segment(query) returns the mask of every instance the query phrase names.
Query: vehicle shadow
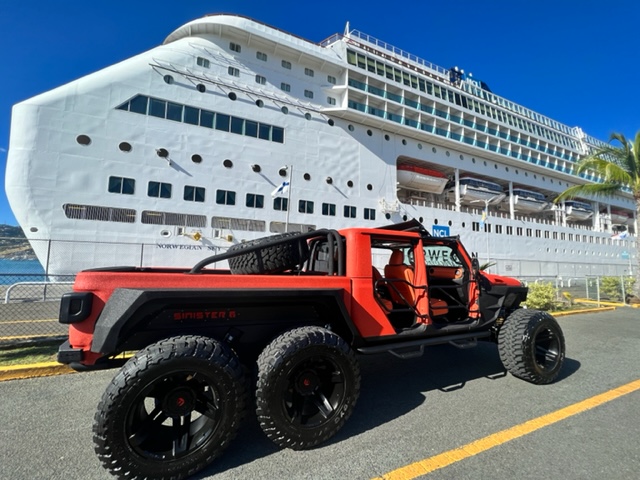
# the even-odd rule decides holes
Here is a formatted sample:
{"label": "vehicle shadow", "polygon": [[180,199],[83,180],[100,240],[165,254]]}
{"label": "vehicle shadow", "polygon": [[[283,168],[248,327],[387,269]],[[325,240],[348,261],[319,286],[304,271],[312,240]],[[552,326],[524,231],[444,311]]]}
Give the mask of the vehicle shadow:
{"label": "vehicle shadow", "polygon": [[[360,396],[354,412],[351,417],[337,435],[317,448],[337,443],[375,428],[408,413],[427,401],[429,392],[438,391],[447,393],[462,389],[468,382],[483,378],[498,381],[508,376],[501,362],[495,344],[487,342],[479,342],[475,348],[461,349],[448,345],[435,346],[426,349],[422,357],[405,360],[386,354],[359,357],[362,378]],[[260,428],[254,411],[250,411],[243,426],[227,451],[207,469],[193,478],[200,479],[229,470],[277,452],[281,449],[267,439]],[[580,362],[566,358],[557,382],[574,374],[580,367]]]}

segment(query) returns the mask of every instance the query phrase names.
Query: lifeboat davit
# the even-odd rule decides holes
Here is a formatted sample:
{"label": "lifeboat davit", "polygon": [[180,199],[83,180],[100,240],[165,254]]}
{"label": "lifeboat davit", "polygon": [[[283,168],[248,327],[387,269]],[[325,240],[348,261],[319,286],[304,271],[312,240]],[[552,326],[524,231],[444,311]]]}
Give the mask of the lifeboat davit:
{"label": "lifeboat davit", "polygon": [[412,165],[398,165],[397,170],[397,180],[400,187],[425,192],[437,194],[442,194],[448,182],[446,175],[438,171]]}

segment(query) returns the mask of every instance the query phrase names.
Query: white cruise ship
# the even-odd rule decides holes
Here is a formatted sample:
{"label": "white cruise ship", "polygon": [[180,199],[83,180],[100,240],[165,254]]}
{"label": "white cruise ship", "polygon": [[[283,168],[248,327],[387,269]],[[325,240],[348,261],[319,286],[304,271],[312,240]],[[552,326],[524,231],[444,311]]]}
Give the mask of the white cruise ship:
{"label": "white cruise ship", "polygon": [[[575,161],[603,143],[574,127],[569,127],[492,93],[486,84],[455,68],[445,69],[356,30],[348,28],[318,44],[243,16],[209,15],[182,26],[169,35],[161,46],[18,104],[13,110],[5,189],[15,215],[43,264],[51,274],[70,274],[84,268],[112,265],[185,266],[238,242],[283,231],[304,231],[318,227],[379,226],[415,217],[437,236],[457,235],[482,259],[497,262],[493,271],[519,277],[583,277],[587,275],[618,275],[628,272],[635,249],[634,203],[630,193],[600,201],[581,199],[565,206],[547,203],[567,187],[600,179],[575,173]],[[626,236],[613,231],[613,219],[626,219]],[[490,185],[489,197],[473,192],[474,186]]]}

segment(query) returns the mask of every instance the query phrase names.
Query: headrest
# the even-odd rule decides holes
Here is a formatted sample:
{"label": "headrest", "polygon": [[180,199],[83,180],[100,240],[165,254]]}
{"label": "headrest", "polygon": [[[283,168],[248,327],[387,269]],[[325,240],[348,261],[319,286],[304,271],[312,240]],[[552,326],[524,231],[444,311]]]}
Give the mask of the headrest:
{"label": "headrest", "polygon": [[389,260],[389,265],[403,265],[404,263],[404,255],[402,251],[398,250],[393,250]]}

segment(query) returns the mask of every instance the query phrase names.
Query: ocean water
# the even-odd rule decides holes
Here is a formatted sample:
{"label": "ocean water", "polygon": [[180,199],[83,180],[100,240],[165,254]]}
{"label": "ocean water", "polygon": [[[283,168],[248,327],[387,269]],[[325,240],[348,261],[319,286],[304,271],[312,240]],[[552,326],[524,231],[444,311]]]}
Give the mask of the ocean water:
{"label": "ocean water", "polygon": [[16,260],[0,259],[0,285],[6,285],[21,282],[33,281],[36,282],[45,281],[44,270],[38,260]]}

